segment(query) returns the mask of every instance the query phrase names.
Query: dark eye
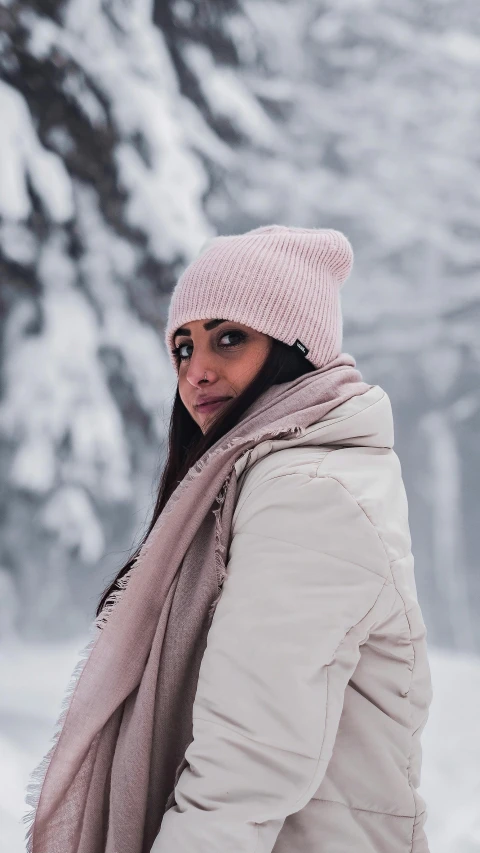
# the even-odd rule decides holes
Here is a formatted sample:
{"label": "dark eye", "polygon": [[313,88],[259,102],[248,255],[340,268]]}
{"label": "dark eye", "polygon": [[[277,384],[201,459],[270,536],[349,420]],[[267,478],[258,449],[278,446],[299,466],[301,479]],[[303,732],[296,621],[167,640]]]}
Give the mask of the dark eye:
{"label": "dark eye", "polygon": [[225,337],[229,337],[233,338],[233,343],[225,345],[219,343],[220,346],[225,347],[229,347],[234,346],[244,341],[247,335],[242,331],[238,330],[233,330],[231,331],[223,332],[220,337],[219,342]]}
{"label": "dark eye", "polygon": [[[230,331],[222,331],[218,339],[218,345],[222,348],[228,349],[238,345],[244,341],[247,337],[246,333],[240,330],[232,330]],[[185,353],[184,350],[193,346],[187,342],[180,344],[172,349],[173,354],[181,361],[184,361],[191,357],[191,352]],[[220,343],[224,338],[232,338],[233,342],[225,344]]]}
{"label": "dark eye", "polygon": [[188,355],[184,355],[182,354],[182,350],[186,347],[188,347],[192,345],[190,344],[185,343],[177,346],[172,349],[173,354],[181,361],[185,360],[191,356]]}

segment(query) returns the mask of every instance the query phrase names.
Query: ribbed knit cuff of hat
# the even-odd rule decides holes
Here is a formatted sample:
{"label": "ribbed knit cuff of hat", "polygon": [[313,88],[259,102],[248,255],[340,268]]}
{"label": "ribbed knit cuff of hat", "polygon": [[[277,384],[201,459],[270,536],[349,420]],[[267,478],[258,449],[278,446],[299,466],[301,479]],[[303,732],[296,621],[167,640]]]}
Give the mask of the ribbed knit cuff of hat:
{"label": "ribbed knit cuff of hat", "polygon": [[350,273],[353,263],[353,252],[351,244],[342,232],[332,229],[313,229],[273,224],[259,227],[239,235],[220,235],[209,239],[202,247],[198,255],[184,270],[172,292],[165,334],[165,341],[173,366],[178,370],[173,350],[175,330],[190,321],[204,319],[222,319],[242,323],[292,346],[299,341],[311,362],[319,369],[341,353],[343,325],[340,298],[340,289]]}

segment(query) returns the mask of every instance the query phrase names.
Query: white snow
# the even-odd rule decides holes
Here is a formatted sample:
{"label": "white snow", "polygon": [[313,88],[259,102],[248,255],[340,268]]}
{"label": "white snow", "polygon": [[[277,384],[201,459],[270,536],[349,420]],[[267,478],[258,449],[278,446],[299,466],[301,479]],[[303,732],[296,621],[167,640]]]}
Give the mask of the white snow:
{"label": "white snow", "polygon": [[38,643],[30,645],[11,639],[2,643],[0,655],[0,748],[0,822],[2,830],[0,834],[0,853],[23,853],[25,829],[21,818],[30,809],[25,803],[26,786],[31,772],[46,752],[49,746],[66,688],[81,649],[86,645],[87,639],[75,637],[72,641],[61,645],[51,645]]}
{"label": "white snow", "polygon": [[2,118],[0,124],[0,214],[6,218],[16,221],[26,219],[31,209],[30,197],[27,191],[27,178],[31,181],[42,202],[49,217],[55,222],[61,223],[69,219],[73,213],[73,206],[71,182],[63,163],[55,154],[45,149],[38,140],[26,102],[20,93],[0,80],[0,114]]}
{"label": "white snow", "polygon": [[455,647],[471,651],[475,651],[475,635],[469,604],[469,592],[468,577],[464,568],[466,564],[464,549],[465,529],[462,514],[460,456],[455,430],[455,424],[448,409],[441,411],[433,411],[423,417],[420,426],[421,431],[426,435],[430,467],[428,495],[432,509],[432,554],[439,586],[445,599],[449,603],[448,611],[451,633]]}
{"label": "white snow", "polygon": [[250,92],[248,87],[235,72],[228,67],[217,64],[212,54],[204,45],[196,44],[190,46],[184,52],[186,60],[200,81],[206,98],[213,113],[224,116],[231,121],[232,126],[244,133],[247,138],[252,140],[257,144],[269,147],[278,147],[278,130],[274,124]]}
{"label": "white snow", "polygon": [[[427,803],[428,815],[426,826],[431,853],[476,853],[480,848],[480,730],[478,724],[478,710],[480,706],[480,658],[456,656],[439,650],[431,650],[430,657],[434,688],[434,697],[429,719],[423,734],[423,759],[421,792]],[[47,750],[64,693],[75,664],[88,638],[82,636],[62,645],[28,644],[11,639],[3,644],[0,659],[0,682],[2,686],[0,697],[0,792],[2,832],[0,843],[0,853],[21,853],[24,849],[24,827],[20,819],[28,809],[24,802],[25,789],[30,773]]]}
{"label": "white snow", "polygon": [[73,549],[77,549],[82,560],[85,564],[96,564],[101,558],[105,549],[105,540],[102,528],[96,516],[95,509],[88,494],[84,489],[69,484],[58,489],[42,508],[41,515],[44,529],[56,535],[60,546],[65,548],[66,552]]}
{"label": "white snow", "polygon": [[444,46],[451,56],[461,63],[480,65],[480,37],[471,33],[457,30],[447,33],[444,39]]}
{"label": "white snow", "polygon": [[[47,493],[54,485],[58,470],[62,469],[65,478],[100,495],[107,495],[114,500],[124,500],[131,495],[130,463],[122,419],[99,367],[97,356],[99,333],[99,320],[84,294],[76,287],[74,263],[66,256],[60,235],[46,242],[41,251],[39,270],[45,287],[41,302],[44,335],[30,335],[23,333],[33,319],[30,304],[18,301],[7,322],[7,356],[3,367],[8,389],[0,406],[0,430],[6,435],[20,440],[10,473],[11,481],[17,486],[36,493]],[[59,459],[58,446],[64,438],[70,442],[71,452],[63,462]]]}
{"label": "white snow", "polygon": [[477,853],[480,849],[480,730],[479,721],[480,699],[480,659],[476,657],[457,656],[452,653],[434,651],[430,655],[434,692],[431,713],[423,734],[423,746],[422,793],[427,803],[428,816],[426,826],[431,853]]}
{"label": "white snow", "polygon": [[174,393],[175,385],[173,372],[160,335],[152,326],[142,321],[133,313],[126,297],[125,287],[119,286],[135,275],[136,256],[132,245],[119,237],[106,227],[98,209],[94,193],[86,187],[79,187],[76,195],[79,232],[84,242],[85,252],[80,262],[80,268],[88,284],[88,288],[101,312],[102,321],[98,329],[98,345],[112,347],[123,356],[125,376],[131,381],[144,410],[152,417],[159,439],[164,437],[164,424],[161,418],[161,404]]}
{"label": "white snow", "polygon": [[[163,345],[162,324],[168,301],[167,287],[209,236],[271,221],[343,228],[354,244],[356,259],[352,277],[341,296],[345,316],[359,331],[345,342],[367,377],[383,383],[398,406],[399,421],[407,410],[409,436],[399,448],[420,543],[417,567],[427,593],[428,620],[439,643],[449,634],[459,647],[470,647],[477,629],[472,602],[477,592],[473,514],[480,350],[474,307],[478,305],[480,256],[478,126],[480,33],[474,0],[392,0],[240,0],[232,14],[219,6],[217,24],[234,42],[240,60],[237,67],[197,37],[194,3],[174,3],[177,24],[190,21],[192,30],[176,46],[213,112],[243,132],[246,144],[233,145],[221,138],[181,82],[167,36],[152,23],[152,0],[67,0],[56,20],[23,4],[9,4],[25,30],[25,53],[9,54],[10,35],[5,32],[0,45],[6,68],[20,68],[29,55],[49,63],[44,82],[51,87],[52,103],[45,104],[25,85],[26,96],[0,83],[0,248],[16,266],[5,280],[5,358],[2,354],[0,437],[7,490],[8,544],[0,577],[0,633],[10,628],[21,593],[47,615],[73,612],[71,552],[91,564],[117,546],[111,526],[119,505],[128,500],[143,516],[156,455],[165,436],[164,412],[173,394],[176,382]],[[97,149],[82,129],[94,127],[101,154],[102,174],[84,168]],[[38,550],[22,535],[25,506],[32,506],[30,534],[40,537]],[[116,170],[125,202],[111,189],[110,177]],[[414,447],[431,437],[418,467]],[[84,125],[72,119],[68,103],[88,118]],[[443,578],[437,597],[427,591]],[[51,561],[41,548],[49,541]]]}
{"label": "white snow", "polygon": [[36,257],[37,249],[35,238],[32,233],[23,223],[10,220],[4,220],[0,225],[0,243],[7,258],[19,264],[23,264],[27,267],[33,264]]}
{"label": "white snow", "polygon": [[[128,193],[127,213],[128,221],[148,235],[150,251],[161,260],[172,259],[185,252],[193,254],[199,242],[212,231],[203,213],[201,199],[208,186],[208,178],[203,166],[189,149],[189,134],[185,134],[177,103],[180,96],[176,74],[162,34],[148,18],[148,4],[122,4],[120,12],[112,6],[108,15],[99,9],[97,1],[69,0],[64,17],[66,29],[58,31],[58,43],[79,63],[108,99],[114,122],[124,141],[117,145],[116,157],[120,184]],[[147,152],[148,163],[138,152],[135,137],[140,137]],[[115,14],[120,16],[118,27],[114,20]]]}

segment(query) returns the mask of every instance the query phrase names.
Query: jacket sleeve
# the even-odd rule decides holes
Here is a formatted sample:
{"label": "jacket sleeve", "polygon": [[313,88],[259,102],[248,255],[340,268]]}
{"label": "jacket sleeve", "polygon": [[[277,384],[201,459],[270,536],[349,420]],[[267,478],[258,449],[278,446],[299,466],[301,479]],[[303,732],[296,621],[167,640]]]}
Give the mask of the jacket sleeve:
{"label": "jacket sleeve", "polygon": [[392,604],[389,562],[378,533],[353,496],[335,478],[292,473],[259,482],[237,508],[222,595],[216,607],[200,669],[193,711],[193,740],[185,752],[188,762],[175,788],[176,803],[165,814],[151,853],[270,853],[286,817],[304,807],[321,784],[332,750],[342,709],[346,686],[359,660],[361,646],[373,625],[384,617]]}

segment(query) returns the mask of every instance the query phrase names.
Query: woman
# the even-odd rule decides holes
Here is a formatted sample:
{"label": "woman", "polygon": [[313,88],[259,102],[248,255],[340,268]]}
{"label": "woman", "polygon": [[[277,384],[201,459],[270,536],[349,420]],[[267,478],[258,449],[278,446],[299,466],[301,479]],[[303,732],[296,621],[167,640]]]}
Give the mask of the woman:
{"label": "woman", "polygon": [[426,721],[431,695],[425,628],[416,596],[405,493],[398,458],[393,450],[393,424],[389,398],[379,386],[364,384],[351,356],[342,352],[342,322],[339,292],[350,271],[354,255],[347,238],[338,231],[270,225],[240,235],[213,237],[179,278],[170,305],[165,339],[179,380],[170,427],[170,447],[152,520],[141,547],[106,591],[98,607],[97,631],[75,673],[53,747],[33,778],[28,849],[34,853],[386,853],[427,853],[424,803],[418,792],[421,758],[420,735]]}

